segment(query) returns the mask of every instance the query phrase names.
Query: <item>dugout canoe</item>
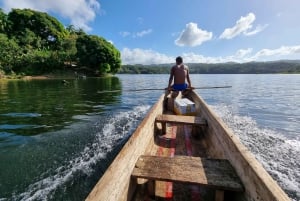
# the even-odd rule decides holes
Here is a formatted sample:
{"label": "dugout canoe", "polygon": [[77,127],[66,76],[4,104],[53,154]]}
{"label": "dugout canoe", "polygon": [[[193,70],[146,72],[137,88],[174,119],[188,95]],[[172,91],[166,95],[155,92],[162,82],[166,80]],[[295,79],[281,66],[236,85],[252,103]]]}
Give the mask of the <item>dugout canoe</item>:
{"label": "dugout canoe", "polygon": [[89,201],[99,201],[164,200],[227,200],[284,201],[291,200],[256,159],[252,153],[244,146],[236,136],[196,92],[192,91],[186,97],[195,103],[196,110],[194,116],[174,115],[171,97],[162,96],[150,110],[101,178],[85,200]]}

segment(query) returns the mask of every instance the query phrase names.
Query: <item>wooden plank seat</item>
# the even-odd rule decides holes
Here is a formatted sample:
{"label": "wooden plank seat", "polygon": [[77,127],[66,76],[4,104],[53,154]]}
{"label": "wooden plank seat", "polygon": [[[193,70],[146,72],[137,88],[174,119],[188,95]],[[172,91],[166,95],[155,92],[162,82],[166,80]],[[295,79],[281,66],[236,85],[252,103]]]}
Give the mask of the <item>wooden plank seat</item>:
{"label": "wooden plank seat", "polygon": [[162,129],[164,133],[166,129],[166,123],[183,124],[187,125],[202,126],[207,126],[207,122],[206,120],[201,118],[202,117],[192,116],[191,116],[173,115],[160,114],[162,115],[158,115],[155,120],[156,123],[162,123]]}
{"label": "wooden plank seat", "polygon": [[142,178],[152,180],[179,182],[187,184],[195,184],[215,189],[216,193],[215,200],[219,201],[224,199],[224,191],[231,191],[242,192],[244,189],[242,184],[234,169],[231,165],[228,160],[216,159],[209,159],[197,157],[184,156],[164,157],[143,155],[139,157],[139,158],[132,173],[132,177],[137,178]]}
{"label": "wooden plank seat", "polygon": [[199,117],[195,116],[190,116],[174,115],[170,115],[162,114],[157,116],[155,121],[157,122],[166,123],[170,123],[183,124],[192,125],[207,126],[207,121]]}

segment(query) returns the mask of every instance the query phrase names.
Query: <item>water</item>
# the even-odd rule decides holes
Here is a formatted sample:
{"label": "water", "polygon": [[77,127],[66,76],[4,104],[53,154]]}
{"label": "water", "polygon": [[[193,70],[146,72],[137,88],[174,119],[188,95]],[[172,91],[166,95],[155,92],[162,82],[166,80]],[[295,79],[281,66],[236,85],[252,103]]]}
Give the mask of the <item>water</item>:
{"label": "water", "polygon": [[[168,75],[118,75],[117,77],[79,80],[68,80],[70,84],[64,85],[61,80],[0,81],[0,200],[83,200],[88,194],[121,148],[150,108],[158,99],[163,91],[150,91],[128,92],[127,89],[154,88],[165,88],[168,81]],[[300,132],[299,128],[300,112],[300,75],[191,75],[193,86],[216,86],[231,85],[232,88],[222,89],[196,90],[238,136],[242,142],[246,145],[272,176],[293,200],[300,200]],[[123,88],[122,92],[102,92]]]}

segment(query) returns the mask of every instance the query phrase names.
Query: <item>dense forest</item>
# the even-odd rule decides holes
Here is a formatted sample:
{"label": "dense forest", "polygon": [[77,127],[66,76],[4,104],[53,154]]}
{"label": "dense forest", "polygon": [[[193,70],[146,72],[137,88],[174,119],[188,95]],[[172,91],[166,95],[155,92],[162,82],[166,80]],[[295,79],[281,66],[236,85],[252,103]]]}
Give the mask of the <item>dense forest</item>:
{"label": "dense forest", "polygon": [[65,27],[55,18],[45,13],[27,9],[14,9],[6,15],[0,7],[0,78],[6,75],[38,75],[58,71],[78,71],[88,75],[97,75],[114,74],[118,72],[121,66],[120,52],[109,42],[103,38],[98,36],[86,34],[83,30],[77,29],[72,25]]}
{"label": "dense forest", "polygon": [[[232,62],[228,63],[209,64],[203,63],[192,63],[188,64],[191,74],[256,74],[279,73],[300,73],[300,61],[295,60],[285,61],[261,62],[235,63]],[[158,65],[123,65],[118,73],[122,74],[165,74],[170,72],[171,66],[175,64],[162,64]]]}

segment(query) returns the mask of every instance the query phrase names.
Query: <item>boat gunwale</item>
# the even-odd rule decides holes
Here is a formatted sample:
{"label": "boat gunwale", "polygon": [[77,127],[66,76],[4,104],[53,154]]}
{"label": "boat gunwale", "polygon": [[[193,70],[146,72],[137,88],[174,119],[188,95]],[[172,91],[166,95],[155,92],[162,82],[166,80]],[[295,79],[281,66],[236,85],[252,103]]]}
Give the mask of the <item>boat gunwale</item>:
{"label": "boat gunwale", "polygon": [[[263,166],[255,157],[253,153],[242,143],[236,135],[215,112],[203,99],[203,98],[193,91],[192,90],[191,95],[192,99],[197,99],[201,102],[199,102],[203,107],[199,107],[206,110],[204,118],[211,118],[206,120],[210,125],[211,121],[216,122],[215,125],[218,125],[219,129],[213,128],[214,130],[215,136],[218,140],[218,145],[224,144],[223,142],[225,141],[230,143],[231,147],[223,147],[223,150],[226,150],[230,152],[223,154],[225,155],[220,158],[228,159],[233,166],[237,171],[237,173],[241,179],[244,184],[246,192],[252,199],[257,200],[291,201],[287,195],[274,179],[270,175]],[[253,181],[253,176],[262,186],[252,189],[256,182],[249,182],[249,174]],[[237,162],[236,156],[240,155],[239,159],[243,161]],[[221,129],[222,134],[218,133]],[[248,167],[247,171],[244,167]],[[265,195],[268,199],[264,199]],[[233,150],[231,153],[229,150]],[[256,194],[256,196],[252,195]],[[260,191],[260,193],[257,192]]]}
{"label": "boat gunwale", "polygon": [[[92,190],[86,199],[86,201],[90,201],[101,200],[101,198],[105,197],[106,201],[131,200],[132,195],[133,196],[136,184],[131,178],[131,173],[137,160],[138,160],[139,156],[145,153],[148,145],[150,141],[154,141],[154,136],[152,131],[150,136],[145,131],[143,134],[144,127],[151,123],[150,127],[154,128],[154,124],[156,115],[163,112],[163,106],[164,95],[161,95],[157,102],[153,105],[144,118],[133,133],[115,158],[102,176]],[[144,143],[137,146],[135,146],[137,143],[137,139]],[[126,155],[131,161],[125,161]],[[127,162],[127,166],[123,164],[123,167],[121,162]],[[140,145],[146,145],[145,147],[141,147]],[[139,147],[139,151],[134,148]],[[115,190],[118,188],[123,188],[120,190]],[[148,140],[142,140],[146,138],[148,137]],[[116,179],[118,184],[114,183]],[[128,157],[129,152],[132,154]],[[119,166],[122,169],[118,169]],[[118,174],[114,173],[118,172]]]}

